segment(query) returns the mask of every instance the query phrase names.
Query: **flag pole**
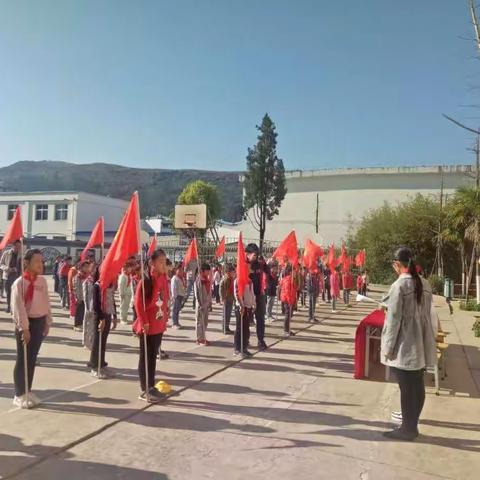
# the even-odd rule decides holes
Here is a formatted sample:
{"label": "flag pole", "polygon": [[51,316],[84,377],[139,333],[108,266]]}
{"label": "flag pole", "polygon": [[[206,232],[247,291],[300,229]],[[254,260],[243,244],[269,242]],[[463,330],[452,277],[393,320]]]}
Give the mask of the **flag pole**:
{"label": "flag pole", "polygon": [[241,317],[240,321],[241,325],[241,357],[243,357],[245,348],[244,350],[243,335],[243,326],[245,310],[245,307],[242,306],[241,309]]}
{"label": "flag pole", "polygon": [[[25,398],[27,409],[30,408],[29,399],[29,393],[28,370],[28,356],[27,345],[23,339],[24,370],[25,394]],[[24,290],[24,250],[23,237],[21,237],[20,240],[21,247],[20,254],[21,267],[22,285],[22,298],[25,299]]]}
{"label": "flag pole", "polygon": [[[144,327],[143,331],[144,349],[144,356],[145,378],[145,383],[146,389],[145,393],[147,402],[149,402],[150,398],[149,387],[148,369],[147,344],[147,334]],[[144,256],[143,249],[141,249],[141,274],[142,280],[141,282],[143,306],[144,312],[146,308],[145,293],[144,283],[145,279],[144,264]]]}
{"label": "flag pole", "polygon": [[[145,312],[146,307],[145,290],[144,285],[145,277],[144,254],[144,250],[140,241],[140,207],[139,200],[137,200],[138,206],[138,220],[137,224],[139,245],[140,245],[141,269],[141,276],[142,280],[141,282],[143,307]],[[150,391],[148,373],[148,363],[147,334],[144,327],[143,329],[144,351],[145,382],[146,389],[145,396],[148,404],[150,400]],[[138,196],[138,192],[134,193]]]}

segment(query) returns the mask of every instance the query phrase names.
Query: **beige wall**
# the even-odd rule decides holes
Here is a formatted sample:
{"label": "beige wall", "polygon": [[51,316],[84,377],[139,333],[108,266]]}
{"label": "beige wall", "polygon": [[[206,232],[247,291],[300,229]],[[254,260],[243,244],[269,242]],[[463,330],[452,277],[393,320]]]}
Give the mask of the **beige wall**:
{"label": "beige wall", "polygon": [[[439,167],[417,167],[413,168],[399,168],[351,169],[293,172],[287,173],[287,184],[288,192],[277,217],[267,225],[266,239],[278,241],[285,237],[294,228],[301,244],[307,237],[324,245],[333,242],[337,243],[346,238],[348,228],[357,221],[371,209],[377,208],[385,202],[394,204],[405,201],[419,193],[439,198],[442,176]],[[471,166],[443,167],[444,194],[450,195],[460,186],[474,183],[468,175]],[[253,237],[256,233],[249,222],[245,222],[240,227],[245,237]],[[315,217],[317,192],[319,196],[319,234],[315,234]]]}

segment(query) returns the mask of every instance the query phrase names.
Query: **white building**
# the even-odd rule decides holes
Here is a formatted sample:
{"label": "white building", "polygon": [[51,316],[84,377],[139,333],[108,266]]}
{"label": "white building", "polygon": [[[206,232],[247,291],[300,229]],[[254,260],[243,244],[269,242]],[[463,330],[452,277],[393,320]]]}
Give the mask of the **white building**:
{"label": "white building", "polygon": [[[278,216],[267,224],[265,240],[281,241],[291,230],[295,230],[300,244],[303,245],[305,239],[309,238],[324,245],[334,242],[338,244],[347,236],[348,229],[354,226],[369,210],[377,208],[388,202],[394,205],[407,200],[418,194],[439,197],[443,177],[444,194],[450,195],[460,186],[473,184],[472,167],[468,165],[448,166],[386,168],[335,169],[307,171],[294,171],[285,173],[288,192],[283,202]],[[242,231],[244,238],[258,238],[258,233],[248,220],[234,227]],[[317,212],[317,194],[318,196],[318,215]],[[315,231],[318,222],[318,233]]]}
{"label": "white building", "polygon": [[87,240],[98,218],[103,215],[105,222],[105,233],[106,241],[113,239],[123,215],[128,206],[128,202],[123,200],[82,192],[0,192],[0,237],[3,235],[18,205],[20,205],[21,209],[23,228],[27,238],[31,237],[64,240]]}

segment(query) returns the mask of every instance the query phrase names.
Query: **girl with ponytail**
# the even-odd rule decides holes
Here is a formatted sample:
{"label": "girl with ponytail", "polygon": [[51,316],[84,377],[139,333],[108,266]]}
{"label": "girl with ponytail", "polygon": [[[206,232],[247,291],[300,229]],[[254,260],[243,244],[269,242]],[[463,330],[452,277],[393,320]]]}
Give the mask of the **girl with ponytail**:
{"label": "girl with ponytail", "polygon": [[409,247],[400,247],[395,252],[392,265],[398,277],[391,287],[386,301],[388,308],[382,333],[381,346],[382,363],[390,367],[398,379],[401,395],[402,425],[399,429],[383,434],[387,437],[398,440],[413,441],[418,435],[418,423],[425,399],[424,372],[426,367],[436,364],[436,356],[435,333],[432,326],[433,298],[430,285],[419,276],[412,251]]}

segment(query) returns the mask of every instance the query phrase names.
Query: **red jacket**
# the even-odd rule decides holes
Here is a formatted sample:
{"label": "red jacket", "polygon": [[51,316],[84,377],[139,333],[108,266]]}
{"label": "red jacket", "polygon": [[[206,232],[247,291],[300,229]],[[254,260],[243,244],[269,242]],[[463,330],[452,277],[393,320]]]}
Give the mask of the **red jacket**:
{"label": "red jacket", "polygon": [[281,302],[286,303],[290,305],[294,305],[296,301],[296,297],[297,293],[296,287],[291,275],[286,275],[288,276],[283,277],[280,283],[280,298]]}
{"label": "red jacket", "polygon": [[330,288],[331,296],[337,298],[339,297],[340,293],[339,276],[337,272],[333,271],[330,276]]}
{"label": "red jacket", "polygon": [[69,272],[72,267],[68,263],[64,262],[61,266],[59,272],[59,276],[62,277],[68,277]]}
{"label": "red jacket", "polygon": [[359,290],[361,289],[363,284],[362,276],[360,273],[357,277],[357,289]]}
{"label": "red jacket", "polygon": [[353,276],[350,271],[342,274],[342,281],[343,289],[349,290],[353,289],[354,285]]}
{"label": "red jacket", "polygon": [[[169,283],[166,275],[152,275],[153,290],[150,299],[145,299],[145,305],[144,305],[142,288],[143,282],[139,282],[136,289],[134,301],[135,310],[137,315],[136,319],[132,326],[133,330],[136,334],[141,334],[144,325],[149,324],[148,336],[163,333],[166,329],[169,313]],[[162,302],[161,309],[161,315],[159,315],[159,302]]]}

